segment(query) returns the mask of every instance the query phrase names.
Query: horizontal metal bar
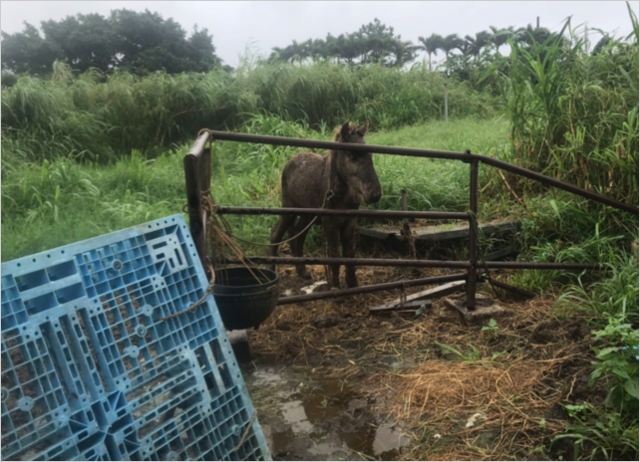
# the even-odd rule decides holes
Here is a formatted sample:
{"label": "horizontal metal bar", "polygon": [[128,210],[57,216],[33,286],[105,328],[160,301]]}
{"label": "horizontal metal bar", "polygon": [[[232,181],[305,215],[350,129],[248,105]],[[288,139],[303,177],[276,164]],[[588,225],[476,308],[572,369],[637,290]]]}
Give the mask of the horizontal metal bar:
{"label": "horizontal metal bar", "polygon": [[406,211],[373,210],[363,209],[324,209],[302,208],[276,208],[254,207],[227,207],[223,206],[216,209],[216,213],[230,215],[283,215],[287,214],[296,215],[338,216],[343,217],[367,217],[390,218],[400,219],[405,218],[444,219],[450,219],[469,220],[469,215],[464,212],[440,212]]}
{"label": "horizontal metal bar", "polygon": [[[324,149],[345,150],[345,143],[329,141],[315,140],[294,138],[274,136],[237,133],[222,131],[209,131],[214,139],[225,141],[245,142],[265,144]],[[414,157],[450,159],[461,160],[470,160],[469,155],[459,152],[410,148],[365,144],[354,144],[350,143],[348,146],[348,151],[378,153],[383,154],[398,155]]]}
{"label": "horizontal metal bar", "polygon": [[[470,266],[469,262],[457,261],[423,260],[393,259],[355,258],[301,257],[276,257],[246,256],[247,259],[256,264],[266,264],[289,265],[295,264],[316,265],[325,265],[332,264],[362,266],[387,267],[406,267],[439,268],[464,269]],[[242,263],[239,259],[231,258],[225,258],[224,263],[240,264]]]}
{"label": "horizontal metal bar", "polygon": [[[477,159],[484,163],[543,183],[633,214],[639,216],[639,207],[623,203],[607,197],[522,167],[516,166],[501,160],[482,155],[458,152],[397,147],[391,146],[350,144],[348,148],[350,151],[365,152],[426,158],[435,158],[459,160],[467,162]],[[344,150],[345,143],[283,137],[237,133],[221,131],[208,131],[214,139],[231,141],[313,148]]]}
{"label": "horizontal metal bar", "polygon": [[623,203],[591,191],[580,188],[576,186],[542,174],[525,168],[521,167],[487,156],[480,155],[477,156],[480,161],[488,165],[535,180],[541,183],[561,189],[572,193],[601,203],[638,216],[639,212],[638,207]]}
{"label": "horizontal metal bar", "polygon": [[277,304],[282,305],[305,302],[324,299],[336,298],[344,296],[360,294],[395,289],[403,287],[409,287],[444,283],[466,279],[466,274],[460,273],[450,275],[424,278],[418,279],[379,284],[341,290],[315,293],[305,295],[280,298]]}
{"label": "horizontal metal bar", "polygon": [[532,269],[551,270],[555,269],[576,270],[597,270],[601,268],[601,265],[597,263],[566,263],[544,262],[519,262],[479,261],[476,265],[478,269],[486,268],[493,269]]}

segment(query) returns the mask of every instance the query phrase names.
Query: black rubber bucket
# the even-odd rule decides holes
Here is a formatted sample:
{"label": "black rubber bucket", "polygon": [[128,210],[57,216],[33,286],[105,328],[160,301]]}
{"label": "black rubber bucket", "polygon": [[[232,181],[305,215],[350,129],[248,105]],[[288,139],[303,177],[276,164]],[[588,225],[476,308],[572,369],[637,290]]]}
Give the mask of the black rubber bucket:
{"label": "black rubber bucket", "polygon": [[216,282],[213,287],[213,294],[226,330],[246,329],[252,327],[256,328],[271,315],[275,308],[279,297],[279,277],[274,271],[258,268],[235,267],[220,269],[215,271]]}

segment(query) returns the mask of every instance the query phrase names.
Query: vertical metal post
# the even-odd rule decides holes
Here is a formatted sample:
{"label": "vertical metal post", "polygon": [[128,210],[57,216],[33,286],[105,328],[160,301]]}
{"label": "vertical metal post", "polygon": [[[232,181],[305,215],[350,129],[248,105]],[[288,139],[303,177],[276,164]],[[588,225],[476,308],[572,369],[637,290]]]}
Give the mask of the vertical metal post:
{"label": "vertical metal post", "polygon": [[201,195],[199,161],[199,157],[192,154],[187,154],[184,158],[184,165],[189,219],[190,231],[196,247],[197,252],[204,268],[208,268],[206,250],[206,233],[203,209],[201,199]]}
{"label": "vertical metal post", "polygon": [[[466,304],[468,310],[475,310],[476,304],[476,285],[477,273],[476,269],[477,259],[477,222],[476,222],[478,207],[478,159],[472,159],[470,163],[470,207],[469,212],[470,216],[469,225],[469,258],[470,266],[467,273],[466,290]],[[468,150],[465,153],[470,154]]]}
{"label": "vertical metal post", "polygon": [[444,85],[444,119],[446,123],[448,120],[448,85],[446,82]]}

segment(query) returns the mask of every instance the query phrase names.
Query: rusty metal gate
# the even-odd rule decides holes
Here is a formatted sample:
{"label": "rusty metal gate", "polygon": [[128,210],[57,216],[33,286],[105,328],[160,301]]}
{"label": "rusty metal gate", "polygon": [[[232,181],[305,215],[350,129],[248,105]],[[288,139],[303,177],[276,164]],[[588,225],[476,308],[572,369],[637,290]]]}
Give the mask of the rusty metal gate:
{"label": "rusty metal gate", "polygon": [[[468,212],[386,211],[361,209],[356,210],[242,207],[218,206],[215,213],[222,215],[283,214],[301,215],[391,218],[400,219],[411,218],[468,220],[469,227],[468,261],[413,260],[356,258],[261,257],[257,256],[246,257],[256,264],[333,264],[363,266],[385,266],[458,269],[465,271],[449,275],[386,283],[334,291],[281,298],[277,303],[280,305],[373,292],[397,288],[436,284],[462,280],[466,281],[466,308],[473,311],[476,306],[476,285],[479,280],[478,269],[542,269],[587,270],[598,269],[599,265],[595,263],[500,262],[492,261],[478,261],[477,255],[478,237],[476,217],[478,209],[478,166],[480,162],[572,193],[638,216],[638,208],[545,175],[491,157],[465,152],[456,152],[373,145],[350,144],[348,148],[352,151],[425,158],[447,159],[461,161],[470,165],[470,204]],[[191,232],[204,267],[209,267],[206,239],[206,226],[210,213],[203,205],[203,194],[209,194],[211,185],[211,145],[206,146],[208,141],[229,141],[312,148],[345,150],[345,143],[261,135],[257,135],[208,130],[202,130],[191,149],[184,159],[188,209]]]}

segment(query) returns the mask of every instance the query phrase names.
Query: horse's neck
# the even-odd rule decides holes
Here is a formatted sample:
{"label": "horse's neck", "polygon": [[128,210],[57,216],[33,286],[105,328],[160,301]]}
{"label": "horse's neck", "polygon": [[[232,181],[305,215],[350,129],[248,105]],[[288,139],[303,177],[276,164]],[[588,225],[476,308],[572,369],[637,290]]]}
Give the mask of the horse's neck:
{"label": "horse's neck", "polygon": [[359,208],[360,203],[358,194],[353,190],[345,180],[340,177],[337,168],[337,156],[343,154],[337,151],[330,151],[330,152],[326,159],[324,180],[326,181],[328,191],[332,192],[332,198],[330,202],[331,206],[341,205],[339,206],[350,208]]}

